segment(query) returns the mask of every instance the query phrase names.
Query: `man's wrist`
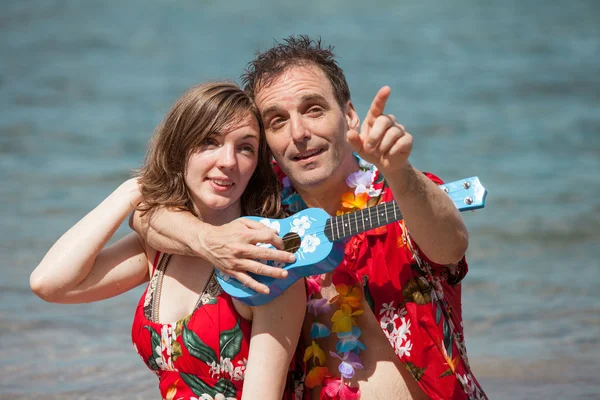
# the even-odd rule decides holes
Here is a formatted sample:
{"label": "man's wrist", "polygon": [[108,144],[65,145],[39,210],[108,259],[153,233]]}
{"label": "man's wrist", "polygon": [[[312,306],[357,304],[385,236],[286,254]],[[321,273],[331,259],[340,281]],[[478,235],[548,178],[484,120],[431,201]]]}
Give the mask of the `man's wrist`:
{"label": "man's wrist", "polygon": [[406,164],[399,168],[392,170],[379,169],[380,171],[394,190],[394,196],[397,198],[405,195],[415,190],[415,189],[418,184],[418,172],[407,160]]}
{"label": "man's wrist", "polygon": [[191,255],[198,256],[208,260],[210,257],[210,253],[207,249],[207,237],[211,227],[211,225],[200,220],[195,220],[193,228],[195,232],[195,238],[190,247]]}

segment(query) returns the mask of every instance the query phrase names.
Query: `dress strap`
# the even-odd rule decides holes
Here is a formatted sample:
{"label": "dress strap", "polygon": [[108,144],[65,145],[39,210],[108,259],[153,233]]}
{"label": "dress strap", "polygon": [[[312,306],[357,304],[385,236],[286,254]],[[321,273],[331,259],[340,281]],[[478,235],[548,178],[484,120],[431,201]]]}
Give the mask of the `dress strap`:
{"label": "dress strap", "polygon": [[152,265],[151,277],[153,276],[158,266],[161,256],[165,255],[159,251],[157,251],[153,262]]}
{"label": "dress strap", "polygon": [[147,319],[151,321],[155,321],[155,314],[159,299],[162,285],[162,276],[166,268],[166,264],[169,262],[170,254],[157,252],[154,263],[152,275],[146,292],[144,304],[144,313]]}

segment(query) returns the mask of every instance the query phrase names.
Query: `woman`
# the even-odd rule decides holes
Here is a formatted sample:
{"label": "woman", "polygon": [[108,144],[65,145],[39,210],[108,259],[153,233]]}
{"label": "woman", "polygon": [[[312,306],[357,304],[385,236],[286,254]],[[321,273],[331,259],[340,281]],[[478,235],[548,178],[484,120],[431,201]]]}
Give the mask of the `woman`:
{"label": "woman", "polygon": [[294,397],[291,388],[285,388],[289,364],[297,344],[304,315],[306,297],[302,280],[297,282],[282,295],[264,306],[250,307],[230,297],[220,289],[211,264],[200,258],[163,254],[147,246],[137,234],[131,233],[107,248],[106,243],[134,208],[150,214],[160,206],[191,211],[201,220],[219,226],[243,215],[279,216],[280,208],[277,180],[272,169],[259,114],[247,95],[233,83],[217,82],[194,87],[180,98],[157,129],[151,141],[145,164],[138,176],[123,183],[99,205],[64,234],[52,247],[32,274],[30,281],[32,290],[45,301],[61,303],[82,303],[96,301],[116,296],[150,280],[136,310],[132,331],[133,344],[148,367],[157,373],[162,397],[166,399],[278,399]]}

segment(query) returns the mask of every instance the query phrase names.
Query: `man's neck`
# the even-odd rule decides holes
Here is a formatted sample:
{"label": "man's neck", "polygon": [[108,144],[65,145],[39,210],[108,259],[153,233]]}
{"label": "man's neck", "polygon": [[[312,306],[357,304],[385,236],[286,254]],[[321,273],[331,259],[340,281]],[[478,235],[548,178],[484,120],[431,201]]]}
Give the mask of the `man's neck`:
{"label": "man's neck", "polygon": [[312,207],[321,208],[334,217],[341,206],[341,199],[342,195],[351,190],[346,183],[346,179],[350,174],[359,170],[359,166],[356,157],[352,156],[347,158],[345,162],[322,184],[314,187],[306,188],[296,187],[296,190],[308,207]]}

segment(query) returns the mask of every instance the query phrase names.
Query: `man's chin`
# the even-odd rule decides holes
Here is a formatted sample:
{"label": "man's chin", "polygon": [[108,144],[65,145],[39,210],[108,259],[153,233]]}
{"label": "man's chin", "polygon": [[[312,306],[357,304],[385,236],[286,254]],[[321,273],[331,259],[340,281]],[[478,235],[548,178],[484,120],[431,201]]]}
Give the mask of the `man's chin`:
{"label": "man's chin", "polygon": [[296,189],[309,189],[313,188],[318,187],[323,184],[331,177],[331,173],[321,168],[317,168],[309,171],[303,170],[296,171],[288,176],[293,183]]}

